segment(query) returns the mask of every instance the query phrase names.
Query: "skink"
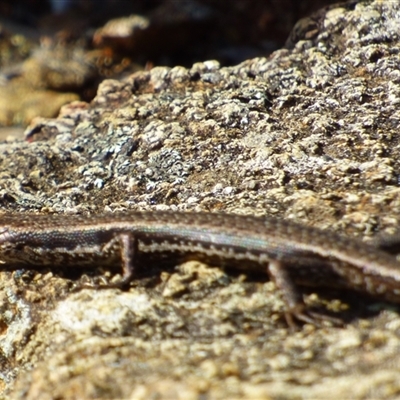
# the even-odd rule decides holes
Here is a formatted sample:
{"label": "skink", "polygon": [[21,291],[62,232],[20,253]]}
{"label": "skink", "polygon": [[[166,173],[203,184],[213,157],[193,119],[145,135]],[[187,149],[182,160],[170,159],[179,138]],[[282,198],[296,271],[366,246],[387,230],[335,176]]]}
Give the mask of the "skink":
{"label": "skink", "polygon": [[297,284],[333,286],[346,286],[400,304],[400,264],[395,257],[371,245],[330,232],[275,218],[206,213],[156,212],[123,212],[87,216],[75,215],[54,215],[0,214],[0,262],[7,264],[66,266],[122,264],[123,270],[121,285],[128,285],[138,269],[144,267],[145,256],[174,262],[192,259],[223,266],[231,266],[246,270],[254,269],[266,272],[281,292],[286,305],[286,318],[291,325],[294,318],[306,322],[314,322],[315,316],[307,310]]}

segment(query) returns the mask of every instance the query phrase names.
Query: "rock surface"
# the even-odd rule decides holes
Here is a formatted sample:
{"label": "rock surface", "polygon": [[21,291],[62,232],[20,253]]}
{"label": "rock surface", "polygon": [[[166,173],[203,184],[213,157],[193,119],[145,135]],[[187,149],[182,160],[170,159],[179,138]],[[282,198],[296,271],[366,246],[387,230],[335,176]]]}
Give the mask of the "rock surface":
{"label": "rock surface", "polygon": [[51,118],[57,116],[61,106],[74,100],[91,101],[94,97],[99,83],[104,79],[121,79],[139,70],[148,70],[157,65],[182,65],[187,67],[200,60],[217,59],[224,65],[235,65],[244,60],[258,56],[266,56],[283,44],[295,22],[303,16],[336,0],[302,0],[300,8],[297,0],[288,0],[277,2],[273,0],[232,0],[228,2],[209,0],[162,0],[155,2],[144,0],[129,1],[123,0],[57,0],[53,2],[53,12],[50,11],[50,2],[37,0],[4,0],[0,5],[0,86],[2,95],[0,99],[0,138],[17,133],[7,127],[26,126],[37,116]]}
{"label": "rock surface", "polygon": [[[0,144],[0,197],[3,209],[14,212],[92,213],[126,209],[200,210],[273,215],[363,238],[397,229],[400,205],[399,168],[400,79],[398,71],[400,4],[378,1],[343,4],[318,14],[317,26],[317,33],[293,35],[289,48],[276,51],[269,59],[251,59],[235,67],[221,68],[216,61],[197,63],[191,69],[158,67],[122,80],[103,81],[92,103],[75,102],[64,107],[58,119],[38,119],[26,131],[27,140]],[[264,276],[241,275],[190,261],[167,271],[152,265],[154,273],[135,281],[129,293],[114,290],[70,292],[71,284],[85,281],[79,273],[47,269],[7,271],[1,273],[2,335],[0,339],[2,388],[9,398],[21,399],[86,398],[200,398],[353,398],[399,398],[400,318],[396,306],[368,299],[357,294],[317,289],[306,292],[308,302],[332,309],[347,320],[343,328],[304,326],[296,333],[290,332],[282,317],[282,303],[272,283]],[[112,276],[113,272],[83,270],[85,274]]]}

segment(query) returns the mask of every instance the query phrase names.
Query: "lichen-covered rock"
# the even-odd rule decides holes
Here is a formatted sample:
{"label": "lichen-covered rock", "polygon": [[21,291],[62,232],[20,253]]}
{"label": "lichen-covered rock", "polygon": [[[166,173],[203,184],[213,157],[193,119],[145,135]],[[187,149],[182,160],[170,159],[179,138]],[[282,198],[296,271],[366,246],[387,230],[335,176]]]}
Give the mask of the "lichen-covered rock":
{"label": "lichen-covered rock", "polygon": [[[397,228],[400,203],[398,183],[399,159],[399,92],[398,65],[400,4],[375,0],[368,3],[341,5],[323,12],[311,35],[294,34],[290,47],[276,52],[269,58],[251,59],[235,67],[221,68],[215,60],[199,63],[190,68],[155,68],[120,81],[104,80],[91,104],[77,103],[64,107],[58,119],[38,119],[25,131],[29,142],[6,143],[0,146],[0,197],[4,209],[22,212],[86,213],[120,209],[167,209],[223,211],[256,214],[271,214],[361,237]],[[399,396],[399,316],[391,306],[380,313],[378,303],[339,292],[314,289],[306,301],[332,309],[347,318],[343,328],[304,326],[297,334],[290,333],[281,317],[282,304],[266,276],[239,276],[191,261],[167,272],[156,264],[126,293],[111,290],[70,293],[71,271],[7,272],[1,274],[5,310],[2,373],[11,398],[197,398],[204,395],[213,398],[395,398]]]}

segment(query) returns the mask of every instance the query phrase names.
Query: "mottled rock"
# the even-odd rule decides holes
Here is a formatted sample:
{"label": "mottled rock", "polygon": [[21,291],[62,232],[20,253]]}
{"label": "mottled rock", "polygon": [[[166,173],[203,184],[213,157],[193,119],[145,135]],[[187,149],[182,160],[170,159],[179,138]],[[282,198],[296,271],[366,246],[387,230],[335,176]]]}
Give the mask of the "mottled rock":
{"label": "mottled rock", "polygon": [[[65,108],[57,120],[38,119],[25,131],[30,143],[19,141],[0,145],[0,197],[4,209],[16,212],[66,213],[81,213],[123,209],[201,210],[274,215],[364,238],[397,228],[400,203],[399,176],[399,92],[398,68],[400,4],[377,1],[337,7],[326,12],[316,34],[303,36],[292,44],[293,49],[281,49],[267,58],[251,59],[235,67],[223,68],[215,61],[200,62],[190,67],[159,68],[135,74],[124,80],[106,80],[100,85],[96,98],[89,104],[77,103]],[[305,299],[346,319],[343,328],[332,327],[327,323],[321,328],[304,325],[297,334],[289,332],[282,317],[282,302],[265,275],[240,275],[192,261],[167,271],[158,265],[146,265],[143,278],[135,280],[129,293],[115,290],[68,292],[72,282],[82,283],[85,279],[68,271],[32,270],[5,271],[0,276],[4,290],[3,344],[5,357],[1,360],[3,384],[11,398],[196,398],[203,396],[214,398],[399,398],[399,316],[396,308],[354,294],[315,288]],[[86,274],[113,276],[113,271],[85,270]]]}

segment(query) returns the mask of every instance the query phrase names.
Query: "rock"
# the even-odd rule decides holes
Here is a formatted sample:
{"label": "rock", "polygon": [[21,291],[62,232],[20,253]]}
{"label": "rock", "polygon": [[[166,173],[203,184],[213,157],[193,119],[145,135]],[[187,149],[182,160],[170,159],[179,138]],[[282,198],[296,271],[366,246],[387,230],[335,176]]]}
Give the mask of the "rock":
{"label": "rock", "polygon": [[[66,213],[82,213],[129,209],[201,210],[273,215],[367,239],[378,232],[389,232],[397,228],[400,203],[398,128],[399,79],[398,62],[400,4],[377,0],[348,7],[341,5],[325,12],[317,33],[298,37],[289,48],[276,51],[268,58],[250,59],[234,67],[221,67],[217,61],[200,62],[190,67],[160,67],[136,73],[123,80],[104,80],[91,104],[77,103],[66,107],[57,119],[37,119],[25,130],[30,143],[19,141],[0,145],[0,197],[5,210],[16,212]],[[30,270],[6,271],[0,275],[3,313],[2,372],[8,398],[183,398],[205,396],[212,398],[267,398],[290,397],[335,399],[340,398],[398,398],[399,354],[399,316],[394,305],[385,305],[349,292],[312,288],[305,300],[346,319],[342,328],[303,326],[297,334],[290,333],[282,317],[282,302],[265,275],[239,275],[191,261],[169,271],[156,263],[145,266],[129,292],[109,290],[70,292],[70,285],[85,281],[78,271]],[[115,271],[87,269],[81,272],[110,279]]]}

